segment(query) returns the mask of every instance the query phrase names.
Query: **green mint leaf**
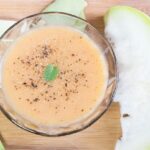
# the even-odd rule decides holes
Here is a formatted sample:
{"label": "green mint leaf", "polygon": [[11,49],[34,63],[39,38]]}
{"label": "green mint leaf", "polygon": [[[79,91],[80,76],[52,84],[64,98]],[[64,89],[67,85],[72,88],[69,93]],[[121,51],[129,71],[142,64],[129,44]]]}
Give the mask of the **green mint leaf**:
{"label": "green mint leaf", "polygon": [[59,71],[58,67],[55,66],[51,64],[49,64],[45,67],[44,72],[44,78],[46,81],[50,81],[54,80],[57,76],[59,72]]}

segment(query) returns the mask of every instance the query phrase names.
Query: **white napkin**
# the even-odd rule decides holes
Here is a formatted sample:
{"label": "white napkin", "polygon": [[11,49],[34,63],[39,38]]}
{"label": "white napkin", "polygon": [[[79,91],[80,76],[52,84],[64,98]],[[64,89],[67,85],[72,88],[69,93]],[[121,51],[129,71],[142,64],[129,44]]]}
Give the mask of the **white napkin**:
{"label": "white napkin", "polygon": [[0,20],[0,36],[2,36],[2,35],[9,27],[13,25],[16,21],[10,20]]}

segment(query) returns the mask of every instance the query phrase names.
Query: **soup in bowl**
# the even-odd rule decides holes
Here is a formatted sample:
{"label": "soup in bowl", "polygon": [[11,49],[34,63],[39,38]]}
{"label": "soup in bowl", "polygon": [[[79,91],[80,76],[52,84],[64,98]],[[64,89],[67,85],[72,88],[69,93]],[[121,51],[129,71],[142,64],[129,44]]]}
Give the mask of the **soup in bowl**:
{"label": "soup in bowl", "polygon": [[79,131],[87,127],[97,120],[108,108],[112,100],[112,98],[116,85],[116,66],[115,57],[109,44],[99,32],[86,21],[77,17],[67,14],[54,12],[52,13],[43,13],[30,16],[20,21],[6,31],[1,39],[1,47],[2,51],[1,58],[1,94],[0,105],[1,109],[8,118],[20,127],[37,134],[52,136],[65,135]]}

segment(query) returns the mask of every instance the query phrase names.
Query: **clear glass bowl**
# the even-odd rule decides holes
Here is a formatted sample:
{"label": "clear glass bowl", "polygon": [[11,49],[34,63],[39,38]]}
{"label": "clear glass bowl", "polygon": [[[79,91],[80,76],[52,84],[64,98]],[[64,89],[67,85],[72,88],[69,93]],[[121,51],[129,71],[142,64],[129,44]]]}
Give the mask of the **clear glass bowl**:
{"label": "clear glass bowl", "polygon": [[86,117],[79,121],[66,125],[55,126],[43,127],[42,128],[25,119],[14,111],[12,109],[6,102],[3,92],[2,87],[0,90],[0,108],[7,118],[15,124],[23,129],[36,134],[48,136],[57,136],[66,135],[80,131],[88,127],[92,124],[104,114],[109,107],[112,101],[113,96],[116,86],[116,79],[117,75],[116,62],[115,56],[112,49],[110,45],[104,37],[91,25],[86,21],[78,17],[68,14],[60,12],[48,12],[44,13],[41,13],[30,16],[23,19],[19,21],[8,29],[2,36],[0,40],[0,50],[1,59],[6,51],[10,46],[18,37],[31,30],[39,27],[59,25],[61,26],[63,25],[75,28],[85,33],[99,46],[103,53],[106,59],[108,67],[108,74],[109,76],[108,81],[107,88],[105,92],[105,95],[102,101],[95,109],[95,110]]}

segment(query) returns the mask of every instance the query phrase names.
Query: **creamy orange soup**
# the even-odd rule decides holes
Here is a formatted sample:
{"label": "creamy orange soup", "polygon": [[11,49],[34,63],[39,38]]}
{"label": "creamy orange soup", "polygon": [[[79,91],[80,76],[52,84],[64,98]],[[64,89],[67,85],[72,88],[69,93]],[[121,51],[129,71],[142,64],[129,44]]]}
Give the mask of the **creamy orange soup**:
{"label": "creamy orange soup", "polygon": [[[103,55],[100,50],[88,36],[74,29],[67,27],[43,27],[31,31],[18,38],[7,51],[4,57],[3,62],[2,85],[7,101],[12,108],[14,110],[24,118],[37,124],[46,125],[59,125],[63,123],[69,123],[82,118],[84,116],[93,110],[97,104],[101,102],[107,85],[107,66]],[[46,81],[43,76],[45,67],[49,64],[55,65],[59,68],[59,72],[55,80],[51,81]]]}

